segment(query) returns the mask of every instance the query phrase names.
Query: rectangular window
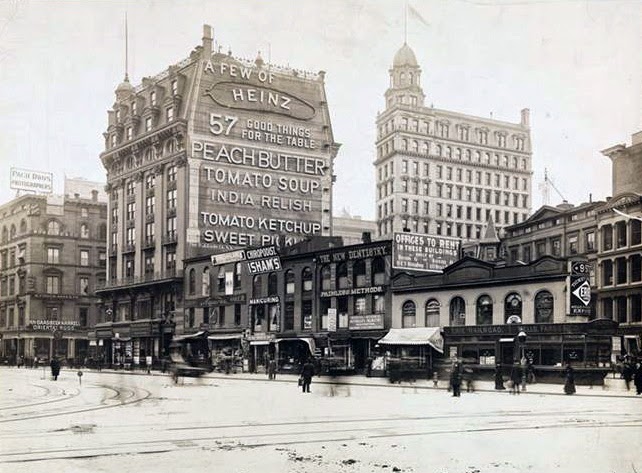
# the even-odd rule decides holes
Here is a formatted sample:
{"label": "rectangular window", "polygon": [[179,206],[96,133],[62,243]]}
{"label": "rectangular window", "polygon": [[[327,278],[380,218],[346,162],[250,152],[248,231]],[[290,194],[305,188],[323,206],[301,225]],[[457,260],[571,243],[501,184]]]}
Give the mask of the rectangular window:
{"label": "rectangular window", "polygon": [[81,250],[80,253],[80,266],[89,266],[89,251],[87,250]]}
{"label": "rectangular window", "polygon": [[174,117],[174,108],[172,107],[168,107],[166,110],[166,121],[169,122],[173,121]]}
{"label": "rectangular window", "polygon": [[354,314],[357,315],[365,315],[366,313],[366,298],[365,296],[363,297],[356,297],[354,300]]}
{"label": "rectangular window", "polygon": [[150,215],[154,213],[155,205],[155,196],[150,196],[146,198],[146,215]]}
{"label": "rectangular window", "polygon": [[234,325],[236,326],[240,326],[241,324],[241,304],[235,304],[234,307]]}
{"label": "rectangular window", "polygon": [[46,281],[46,293],[51,294],[59,294],[60,292],[60,280],[59,276],[47,276]]}
{"label": "rectangular window", "polygon": [[294,301],[285,301],[284,322],[284,330],[294,330]]}
{"label": "rectangular window", "polygon": [[167,192],[167,207],[168,209],[177,207],[176,206],[177,200],[177,191],[178,190],[174,189]]}
{"label": "rectangular window", "polygon": [[47,263],[52,264],[56,264],[60,263],[60,250],[57,248],[48,248],[47,251]]}
{"label": "rectangular window", "polygon": [[89,278],[85,276],[83,276],[79,278],[79,291],[81,295],[88,295],[89,293]]}
{"label": "rectangular window", "polygon": [[569,253],[570,255],[574,255],[578,253],[578,239],[577,235],[573,235],[575,236],[569,236],[568,241],[568,245]]}
{"label": "rectangular window", "polygon": [[591,251],[595,250],[595,233],[593,232],[589,232],[587,233],[586,234],[586,251]]}
{"label": "rectangular window", "polygon": [[176,80],[172,80],[171,83],[171,87],[172,95],[177,95],[178,93],[178,81]]}

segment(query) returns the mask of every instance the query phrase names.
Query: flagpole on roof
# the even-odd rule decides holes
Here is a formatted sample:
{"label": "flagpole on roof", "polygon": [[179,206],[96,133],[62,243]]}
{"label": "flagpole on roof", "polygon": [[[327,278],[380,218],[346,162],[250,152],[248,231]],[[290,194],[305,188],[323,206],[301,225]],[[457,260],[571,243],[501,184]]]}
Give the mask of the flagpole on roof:
{"label": "flagpole on roof", "polygon": [[408,0],[405,0],[404,5],[404,44],[407,44],[407,27],[408,7]]}

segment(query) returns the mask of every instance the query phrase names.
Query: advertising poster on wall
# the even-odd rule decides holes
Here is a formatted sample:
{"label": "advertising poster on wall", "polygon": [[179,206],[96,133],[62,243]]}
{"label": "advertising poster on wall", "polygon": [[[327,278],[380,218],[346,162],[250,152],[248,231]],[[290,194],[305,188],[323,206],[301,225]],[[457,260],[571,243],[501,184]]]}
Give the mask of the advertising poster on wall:
{"label": "advertising poster on wall", "polygon": [[446,267],[452,264],[459,259],[460,251],[460,240],[452,237],[436,236],[403,232],[394,234],[393,245],[393,267],[396,269],[431,272],[440,272]]}

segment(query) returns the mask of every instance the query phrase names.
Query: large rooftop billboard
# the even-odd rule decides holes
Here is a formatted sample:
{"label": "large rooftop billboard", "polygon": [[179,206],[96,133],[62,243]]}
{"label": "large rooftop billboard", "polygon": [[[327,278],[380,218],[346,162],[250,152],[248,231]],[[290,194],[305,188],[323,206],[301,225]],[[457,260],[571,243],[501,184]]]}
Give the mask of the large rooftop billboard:
{"label": "large rooftop billboard", "polygon": [[190,197],[198,200],[198,229],[200,246],[223,250],[238,247],[291,244],[305,237],[330,234],[332,179],[332,161],[335,150],[329,121],[322,74],[305,73],[288,69],[271,68],[266,65],[244,62],[219,53],[202,63],[202,71],[191,133],[190,156],[198,169],[198,176],[191,177],[190,189],[197,177],[197,191],[191,190]]}

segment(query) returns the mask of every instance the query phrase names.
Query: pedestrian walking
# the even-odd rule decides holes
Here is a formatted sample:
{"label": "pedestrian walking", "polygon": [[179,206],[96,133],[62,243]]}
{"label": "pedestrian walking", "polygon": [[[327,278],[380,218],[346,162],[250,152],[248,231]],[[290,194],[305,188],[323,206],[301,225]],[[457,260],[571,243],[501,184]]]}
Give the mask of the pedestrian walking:
{"label": "pedestrian walking", "polygon": [[39,358],[36,356],[35,355],[33,362],[32,368],[36,368],[36,369],[38,368]]}
{"label": "pedestrian walking", "polygon": [[635,366],[634,377],[634,382],[636,389],[636,394],[641,396],[642,392],[642,365],[639,361]]}
{"label": "pedestrian walking", "polygon": [[303,365],[301,369],[300,377],[301,381],[302,392],[306,393],[310,393],[310,387],[312,378],[315,374],[315,370],[314,365],[309,358]]}
{"label": "pedestrian walking", "polygon": [[277,379],[276,378],[277,367],[277,363],[275,359],[271,358],[268,362],[267,366],[268,370],[268,379],[273,380]]}
{"label": "pedestrian walking", "polygon": [[576,391],[574,377],[574,370],[568,361],[564,374],[565,378],[564,390],[565,394],[570,395],[574,394]]}
{"label": "pedestrian walking", "polygon": [[474,392],[474,372],[472,368],[468,367],[467,367],[463,369],[463,379],[465,383],[466,387],[466,391],[467,393]]}
{"label": "pedestrian walking", "polygon": [[510,380],[509,385],[511,394],[520,394],[520,385],[522,381],[522,370],[521,366],[519,362],[515,362],[512,367],[510,375]]}
{"label": "pedestrian walking", "polygon": [[495,368],[495,389],[498,390],[505,390],[505,389],[502,370],[501,364],[497,364]]}
{"label": "pedestrian walking", "polygon": [[460,392],[462,377],[461,370],[461,366],[459,362],[455,362],[452,367],[450,377],[450,384],[452,388],[453,392],[453,397],[460,397]]}
{"label": "pedestrian walking", "polygon": [[57,357],[54,356],[51,361],[50,363],[51,373],[54,380],[57,380],[58,377],[60,372],[60,363]]}
{"label": "pedestrian walking", "polygon": [[624,362],[622,369],[622,378],[624,379],[626,388],[628,392],[630,389],[630,384],[633,379],[634,375],[635,367],[628,360]]}
{"label": "pedestrian walking", "polygon": [[434,371],[433,374],[432,378],[433,384],[433,388],[437,388],[438,387],[439,379],[439,375],[437,371]]}

